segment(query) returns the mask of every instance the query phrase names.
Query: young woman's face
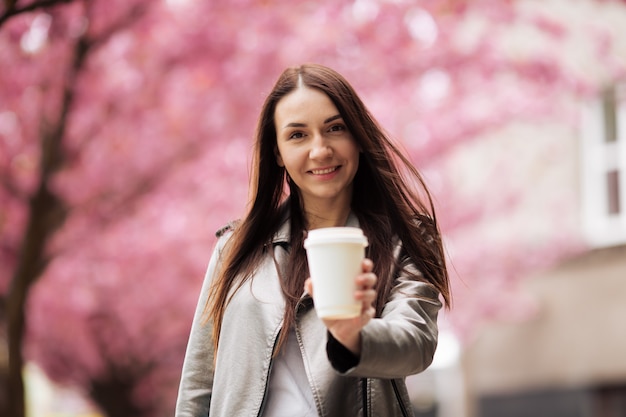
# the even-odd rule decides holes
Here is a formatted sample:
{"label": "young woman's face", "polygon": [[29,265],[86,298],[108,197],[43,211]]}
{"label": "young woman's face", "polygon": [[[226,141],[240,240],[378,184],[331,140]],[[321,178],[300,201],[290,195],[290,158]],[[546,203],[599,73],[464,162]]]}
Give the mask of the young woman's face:
{"label": "young woman's face", "polygon": [[359,147],[348,130],[337,108],[326,94],[316,89],[300,87],[282,98],[277,104],[274,116],[277,135],[277,163],[285,168],[292,180],[300,190],[305,207],[324,207],[329,204],[350,204],[352,193],[352,184],[359,165]]}

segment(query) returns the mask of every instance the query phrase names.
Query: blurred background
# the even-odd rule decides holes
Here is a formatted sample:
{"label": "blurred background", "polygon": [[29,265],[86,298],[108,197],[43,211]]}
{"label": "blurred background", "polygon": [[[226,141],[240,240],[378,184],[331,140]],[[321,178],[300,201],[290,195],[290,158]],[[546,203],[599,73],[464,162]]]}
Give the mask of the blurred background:
{"label": "blurred background", "polygon": [[435,361],[428,370],[407,380],[417,417],[626,417],[626,299],[626,2],[614,0],[343,0],[314,1],[266,0],[3,0],[0,13],[0,415],[14,417],[171,417],[193,311],[214,241],[214,230],[245,213],[252,139],[261,103],[284,67],[315,61],[335,68],[352,83],[374,115],[408,153],[435,195],[453,282],[454,306],[440,317],[441,335]]}

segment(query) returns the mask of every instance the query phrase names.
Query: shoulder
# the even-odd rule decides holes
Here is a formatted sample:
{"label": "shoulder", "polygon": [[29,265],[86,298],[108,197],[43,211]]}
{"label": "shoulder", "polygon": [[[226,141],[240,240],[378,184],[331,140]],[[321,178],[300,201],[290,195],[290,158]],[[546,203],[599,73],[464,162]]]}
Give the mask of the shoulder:
{"label": "shoulder", "polygon": [[215,232],[216,238],[220,238],[226,234],[226,233],[234,231],[234,230],[238,224],[239,224],[240,220],[233,220],[220,228]]}
{"label": "shoulder", "polygon": [[428,215],[421,214],[414,219],[414,226],[418,237],[428,243],[432,243],[434,241],[439,240],[439,234],[440,234],[436,220],[436,219]]}

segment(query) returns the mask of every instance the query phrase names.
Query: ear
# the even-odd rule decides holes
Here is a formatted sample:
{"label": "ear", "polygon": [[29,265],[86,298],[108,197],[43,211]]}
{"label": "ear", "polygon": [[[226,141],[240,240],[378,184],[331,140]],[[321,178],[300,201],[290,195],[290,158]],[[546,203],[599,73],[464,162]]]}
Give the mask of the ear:
{"label": "ear", "polygon": [[275,155],[278,166],[282,167],[286,166],[285,165],[279,152],[277,147],[275,147],[274,150]]}

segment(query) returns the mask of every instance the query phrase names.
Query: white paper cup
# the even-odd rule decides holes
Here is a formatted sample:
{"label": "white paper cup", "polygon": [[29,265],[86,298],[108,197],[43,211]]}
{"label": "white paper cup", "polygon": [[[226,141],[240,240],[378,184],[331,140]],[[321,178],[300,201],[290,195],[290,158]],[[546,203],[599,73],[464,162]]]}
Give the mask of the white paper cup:
{"label": "white paper cup", "polygon": [[314,292],[313,296],[315,307],[318,317],[332,319],[344,319],[358,316],[361,311],[361,302],[355,300],[354,295],[356,288],[355,279],[362,271],[362,263],[368,241],[360,228],[348,227],[331,227],[310,230],[303,244],[306,250],[310,274],[313,282]]}

